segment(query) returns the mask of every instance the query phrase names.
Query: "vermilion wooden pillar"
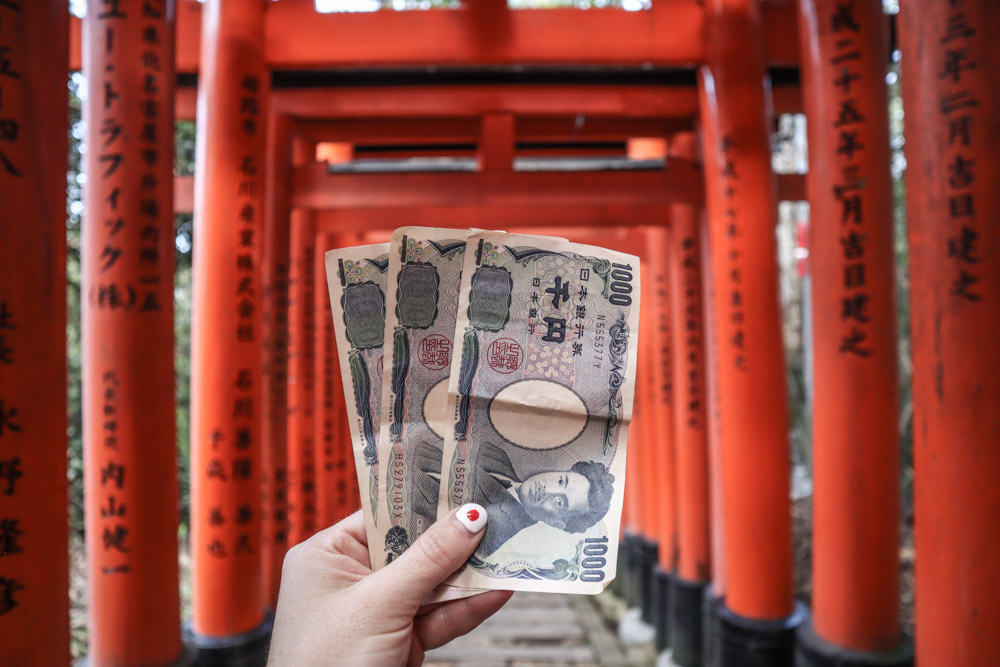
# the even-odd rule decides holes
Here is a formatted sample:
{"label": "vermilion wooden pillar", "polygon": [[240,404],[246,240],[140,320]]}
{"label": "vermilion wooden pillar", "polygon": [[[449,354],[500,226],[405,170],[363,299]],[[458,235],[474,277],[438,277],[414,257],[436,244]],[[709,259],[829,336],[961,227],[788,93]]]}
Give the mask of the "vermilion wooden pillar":
{"label": "vermilion wooden pillar", "polygon": [[289,544],[294,545],[313,535],[317,527],[316,450],[314,417],[315,413],[315,369],[314,364],[315,298],[315,240],[314,221],[310,211],[296,209],[291,212],[289,305],[288,412],[288,459]]}
{"label": "vermilion wooden pillar", "polygon": [[665,449],[673,439],[662,437],[670,418],[664,416],[655,387],[658,381],[654,350],[656,344],[653,334],[654,327],[653,284],[649,277],[656,272],[656,262],[648,249],[651,244],[650,228],[646,227],[632,231],[646,242],[641,244],[646,251],[642,259],[643,276],[647,279],[641,282],[642,302],[645,306],[640,315],[638,345],[637,391],[642,397],[642,418],[636,422],[640,445],[640,463],[638,469],[642,521],[639,527],[640,542],[639,559],[639,600],[642,621],[652,623],[655,604],[653,593],[654,583],[653,574],[661,551],[666,547],[668,553],[672,546],[665,543],[672,540],[672,535],[660,535],[664,499],[672,499],[672,484],[662,464]]}
{"label": "vermilion wooden pillar", "polygon": [[[677,571],[673,584],[671,627],[674,661],[682,665],[700,665],[702,650],[702,603],[705,588],[711,577],[708,447],[705,388],[705,341],[702,323],[703,303],[700,243],[701,209],[688,204],[677,204],[672,207],[670,242],[670,268],[669,283],[671,298],[669,317],[675,360],[673,366],[675,465],[678,525]],[[671,139],[671,155],[679,158],[694,159],[697,152],[695,135],[686,132]]]}
{"label": "vermilion wooden pillar", "polygon": [[[657,631],[657,644],[660,651],[670,646],[669,617],[671,582],[677,558],[677,486],[675,472],[674,401],[672,368],[673,360],[669,314],[673,296],[669,283],[669,233],[666,225],[646,228],[644,248],[647,259],[642,283],[644,292],[643,306],[648,314],[648,330],[641,331],[640,342],[645,335],[649,343],[649,352],[643,367],[650,376],[649,400],[653,406],[654,421],[650,425],[649,435],[653,449],[650,466],[653,470],[655,517],[655,535],[658,542],[657,560],[652,565],[651,582],[653,607],[650,619]],[[656,148],[665,149],[665,142],[660,141]],[[666,156],[660,149],[659,156]]]}
{"label": "vermilion wooden pillar", "polygon": [[173,304],[174,248],[173,179],[174,2],[134,0],[113,5],[91,1],[84,23],[83,71],[90,84],[83,112],[87,128],[82,253],[82,304],[83,406],[89,614],[89,658],[94,664],[167,665],[182,654],[179,602],[177,548],[178,502],[175,431]]}
{"label": "vermilion wooden pillar", "polygon": [[65,204],[68,102],[66,85],[69,31],[67,5],[60,0],[0,4],[0,204],[0,483],[0,659],[9,664],[69,665],[69,639],[66,450],[66,359]]}
{"label": "vermilion wooden pillar", "polygon": [[916,563],[916,657],[920,665],[943,664],[981,666],[1000,664],[1000,532],[996,528],[1000,507],[1000,357],[997,332],[1000,328],[1000,197],[996,176],[1000,168],[1000,57],[996,42],[1000,29],[1000,4],[987,0],[968,0],[951,2],[907,3],[901,16],[902,77],[907,147],[907,203],[909,228],[913,365]]}
{"label": "vermilion wooden pillar", "polygon": [[192,334],[191,541],[194,598],[192,626],[195,642],[203,651],[225,661],[227,655],[253,653],[264,648],[270,623],[265,612],[260,494],[264,414],[262,324],[262,224],[267,74],[263,61],[263,2],[259,0],[209,0],[203,7],[195,194],[194,285]]}
{"label": "vermilion wooden pillar", "polygon": [[[709,468],[711,583],[704,595],[702,620],[703,632],[702,663],[711,667],[718,664],[718,643],[710,640],[718,634],[718,618],[716,611],[723,602],[726,588],[724,507],[723,498],[721,415],[719,393],[717,328],[715,318],[715,277],[711,268],[711,242],[706,215],[702,215],[698,227],[699,251],[702,282],[702,320],[704,328],[705,371],[706,379],[705,390]],[[702,145],[711,145],[714,139],[709,127],[702,127],[701,136]],[[709,166],[709,158],[705,157],[705,168]]]}
{"label": "vermilion wooden pillar", "polygon": [[703,146],[715,292],[724,497],[726,592],[725,605],[718,608],[720,664],[729,665],[766,653],[771,664],[792,664],[795,626],[801,619],[794,602],[790,509],[787,404],[774,231],[776,220],[775,182],[771,168],[768,103],[758,3],[754,0],[713,0],[709,5],[709,65],[700,71],[702,122],[712,140]]}
{"label": "vermilion wooden pillar", "polygon": [[803,91],[809,126],[809,169],[814,377],[813,434],[813,606],[811,623],[804,623],[799,630],[800,663],[822,665],[845,650],[854,651],[855,664],[909,664],[913,657],[900,648],[898,615],[899,561],[898,546],[899,470],[897,345],[894,256],[893,189],[889,165],[888,93],[886,84],[887,24],[881,0],[867,0],[845,3],[834,0],[800,0],[800,23],[803,46]]}
{"label": "vermilion wooden pillar", "polygon": [[265,601],[272,609],[276,604],[283,560],[288,544],[287,437],[288,311],[290,212],[290,174],[292,165],[291,134],[292,119],[286,115],[270,112],[268,116],[265,175],[264,258],[264,377],[265,403],[267,407],[263,460],[263,532]]}
{"label": "vermilion wooden pillar", "polygon": [[649,366],[652,382],[651,398],[656,404],[656,419],[652,433],[657,451],[653,463],[659,485],[654,499],[658,510],[656,517],[656,533],[660,541],[659,566],[665,574],[675,570],[677,559],[677,489],[675,476],[676,446],[674,435],[674,397],[672,367],[674,362],[669,315],[673,296],[669,282],[669,232],[666,226],[648,228],[646,242],[649,259],[647,282],[650,287],[650,298],[646,301],[651,315],[649,334],[651,345]]}
{"label": "vermilion wooden pillar", "polygon": [[[626,463],[626,481],[620,553],[620,560],[622,564],[619,574],[622,578],[623,594],[628,608],[637,607],[640,603],[640,568],[642,557],[642,539],[640,534],[643,526],[645,510],[643,506],[641,469],[645,462],[644,439],[641,426],[644,415],[645,402],[641,391],[636,391],[633,403],[632,422],[635,426],[630,433]],[[641,381],[641,370],[637,369],[637,383]]]}

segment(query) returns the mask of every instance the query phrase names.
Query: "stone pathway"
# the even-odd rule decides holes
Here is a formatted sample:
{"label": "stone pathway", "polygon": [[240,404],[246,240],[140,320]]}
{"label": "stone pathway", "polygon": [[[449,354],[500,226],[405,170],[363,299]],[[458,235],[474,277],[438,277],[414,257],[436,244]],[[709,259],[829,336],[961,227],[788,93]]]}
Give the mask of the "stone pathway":
{"label": "stone pathway", "polygon": [[614,622],[608,620],[607,600],[586,596],[570,596],[522,592],[514,595],[507,605],[473,632],[427,654],[425,667],[462,667],[475,665],[481,667],[623,666],[652,665],[653,657],[649,647],[627,647],[621,644],[616,634]]}

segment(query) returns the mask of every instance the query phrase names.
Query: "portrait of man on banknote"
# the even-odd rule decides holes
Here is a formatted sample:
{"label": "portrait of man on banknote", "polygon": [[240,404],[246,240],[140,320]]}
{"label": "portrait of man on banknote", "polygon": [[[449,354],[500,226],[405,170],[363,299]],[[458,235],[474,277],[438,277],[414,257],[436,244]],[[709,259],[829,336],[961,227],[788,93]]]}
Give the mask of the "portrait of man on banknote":
{"label": "portrait of man on banknote", "polygon": [[[483,443],[471,461],[469,477],[469,499],[487,508],[490,518],[484,537],[476,553],[481,559],[491,555],[521,531],[539,522],[543,522],[568,533],[581,533],[603,519],[609,509],[614,490],[614,476],[599,462],[579,461],[566,470],[538,471],[522,479],[517,473],[507,454],[495,445]],[[423,472],[419,484],[427,486],[427,492],[417,496],[430,496],[430,492],[437,489],[440,475],[440,459],[428,454],[416,458]]]}

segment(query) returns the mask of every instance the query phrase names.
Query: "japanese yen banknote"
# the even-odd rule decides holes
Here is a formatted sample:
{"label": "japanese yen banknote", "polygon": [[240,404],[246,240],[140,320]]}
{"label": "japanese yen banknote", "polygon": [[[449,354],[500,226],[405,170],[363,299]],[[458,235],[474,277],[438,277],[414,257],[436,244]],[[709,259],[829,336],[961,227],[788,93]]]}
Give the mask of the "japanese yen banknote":
{"label": "japanese yen banknote", "polygon": [[[384,243],[329,251],[324,255],[338,352],[363,511],[370,537],[378,517],[378,449],[382,394],[383,354],[386,314],[386,275],[389,263],[388,244]],[[369,536],[369,551],[374,560],[375,546]]]}
{"label": "japanese yen banknote", "polygon": [[380,441],[380,512],[375,531],[375,541],[381,553],[373,567],[378,568],[398,557],[428,527],[436,521],[444,434],[449,426],[446,414],[448,381],[451,365],[462,268],[468,231],[464,230],[405,227],[395,231],[390,242],[385,333],[387,379],[382,388],[382,415]]}
{"label": "japanese yen banknote", "polygon": [[487,509],[488,519],[482,542],[469,562],[431,597],[436,600],[450,599],[488,588],[596,594],[614,577],[624,484],[626,442],[632,413],[639,314],[640,273],[638,257],[554,238],[490,232],[407,227],[395,231],[390,244],[328,252],[327,267],[346,393],[353,390],[355,400],[347,403],[362,493],[373,569],[394,561],[437,518],[462,503],[477,502]]}
{"label": "japanese yen banknote", "polygon": [[639,316],[639,259],[633,256],[556,239],[491,232],[468,236],[455,336],[458,346],[449,381],[448,410],[454,424],[446,434],[439,515],[466,501],[486,506],[488,518],[484,539],[466,567],[447,582],[454,586],[585,593],[598,593],[614,575],[624,486],[626,440],[632,411]]}

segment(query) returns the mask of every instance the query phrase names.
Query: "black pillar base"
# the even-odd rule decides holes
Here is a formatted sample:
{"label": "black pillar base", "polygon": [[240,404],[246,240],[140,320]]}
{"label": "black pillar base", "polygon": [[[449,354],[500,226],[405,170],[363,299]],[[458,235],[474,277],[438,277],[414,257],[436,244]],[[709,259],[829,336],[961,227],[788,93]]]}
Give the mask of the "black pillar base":
{"label": "black pillar base", "polygon": [[880,652],[869,652],[850,650],[827,642],[816,635],[812,627],[811,618],[806,618],[797,631],[797,643],[795,653],[797,667],[912,667],[914,663],[913,645],[911,640],[904,636],[898,647],[894,651]]}
{"label": "black pillar base", "polygon": [[[185,641],[182,647],[182,652],[178,658],[164,667],[192,667],[196,664],[197,654],[197,650],[191,645]],[[89,656],[82,656],[73,662],[73,667],[91,667],[89,659]]]}
{"label": "black pillar base", "polygon": [[722,667],[795,667],[796,630],[807,615],[804,606],[797,604],[792,614],[784,619],[764,621],[743,617],[735,614],[722,604],[713,606],[715,636],[711,640],[716,643],[717,666]]}
{"label": "black pillar base", "polygon": [[199,667],[265,667],[273,623],[273,615],[271,611],[267,611],[263,622],[251,631],[240,635],[225,637],[209,637],[196,634],[190,628],[189,624],[185,624],[185,640],[197,649],[198,653],[194,666]]}
{"label": "black pillar base", "polygon": [[658,561],[658,543],[641,536],[639,544],[639,602],[641,610],[641,617],[644,622],[651,625],[653,621],[653,605],[652,601],[653,573]]}
{"label": "black pillar base", "polygon": [[637,543],[639,539],[637,535],[626,532],[621,541],[623,558],[622,563],[623,567],[622,588],[623,595],[627,608],[633,608],[639,606],[639,600]]}
{"label": "black pillar base", "polygon": [[663,571],[658,565],[653,571],[652,582],[654,597],[653,624],[656,630],[655,641],[656,650],[659,653],[671,647],[672,640],[670,618],[673,606],[673,586],[674,574]]}
{"label": "black pillar base", "polygon": [[703,659],[703,604],[707,585],[703,582],[692,582],[673,576],[672,582],[669,632],[673,649],[672,658],[674,663],[683,667],[701,667]]}
{"label": "black pillar base", "polygon": [[715,594],[710,586],[705,588],[702,606],[702,630],[703,663],[704,667],[720,667],[720,656],[718,639],[719,635],[719,610],[724,604],[724,597]]}
{"label": "black pillar base", "polygon": [[623,599],[626,597],[627,579],[627,564],[628,556],[624,536],[619,539],[617,550],[616,570],[614,578],[607,588],[616,596]]}

